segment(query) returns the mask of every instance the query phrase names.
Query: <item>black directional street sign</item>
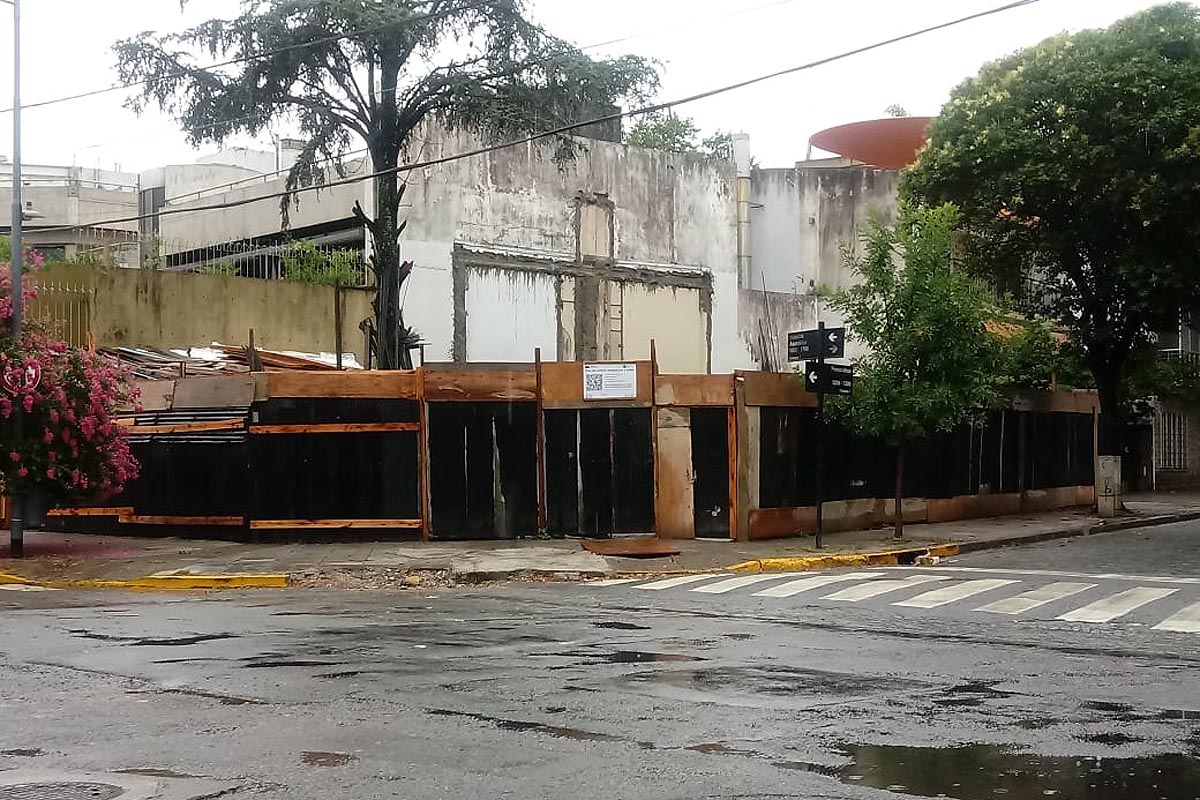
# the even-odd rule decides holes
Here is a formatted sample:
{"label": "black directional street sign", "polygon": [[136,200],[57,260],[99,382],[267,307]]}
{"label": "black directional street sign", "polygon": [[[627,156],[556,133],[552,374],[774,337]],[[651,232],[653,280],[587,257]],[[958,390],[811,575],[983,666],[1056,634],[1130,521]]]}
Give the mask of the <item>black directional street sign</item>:
{"label": "black directional street sign", "polygon": [[808,362],[805,366],[805,387],[808,392],[816,394],[833,394],[848,395],[852,393],[854,379],[853,366],[812,362]]}
{"label": "black directional street sign", "polygon": [[845,349],[845,328],[822,328],[788,333],[788,361],[797,362],[812,358],[843,358]]}

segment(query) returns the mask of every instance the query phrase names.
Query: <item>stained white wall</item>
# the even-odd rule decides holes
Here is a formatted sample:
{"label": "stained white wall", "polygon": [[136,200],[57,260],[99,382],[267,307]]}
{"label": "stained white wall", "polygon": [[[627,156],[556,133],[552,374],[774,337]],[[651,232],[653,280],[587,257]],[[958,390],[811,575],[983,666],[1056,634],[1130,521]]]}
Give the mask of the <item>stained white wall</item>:
{"label": "stained white wall", "polygon": [[466,308],[467,329],[466,354],[469,362],[533,362],[535,348],[541,347],[543,360],[557,359],[558,327],[554,276],[519,270],[487,269],[469,269],[467,273]]}

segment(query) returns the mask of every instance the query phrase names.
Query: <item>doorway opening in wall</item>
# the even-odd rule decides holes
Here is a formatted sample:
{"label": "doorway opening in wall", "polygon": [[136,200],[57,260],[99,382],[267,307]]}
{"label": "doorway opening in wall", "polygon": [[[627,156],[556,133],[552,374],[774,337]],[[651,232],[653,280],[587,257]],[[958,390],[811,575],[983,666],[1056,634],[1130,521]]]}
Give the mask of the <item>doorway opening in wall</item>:
{"label": "doorway opening in wall", "polygon": [[728,540],[731,532],[730,519],[729,409],[723,407],[710,408],[692,408],[690,414],[693,490],[694,529],[696,538]]}

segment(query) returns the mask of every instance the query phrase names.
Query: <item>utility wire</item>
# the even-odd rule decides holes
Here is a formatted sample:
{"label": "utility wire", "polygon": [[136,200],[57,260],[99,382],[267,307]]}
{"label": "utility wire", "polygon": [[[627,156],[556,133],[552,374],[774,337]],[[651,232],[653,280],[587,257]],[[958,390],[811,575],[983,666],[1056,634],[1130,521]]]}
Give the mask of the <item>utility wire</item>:
{"label": "utility wire", "polygon": [[[274,193],[207,205],[161,210],[155,213],[138,215],[91,223],[91,227],[135,222],[145,219],[180,214],[231,209],[270,199],[279,199],[366,181],[379,177],[431,167],[563,135],[578,129],[623,119],[652,113],[745,88],[780,77],[798,73],[972,21],[1034,4],[1041,0],[1015,0],[1013,2],[879,41],[831,56],[670,101],[655,104],[624,112],[616,112],[538,132],[518,139],[477,148],[438,158],[418,161],[366,174]],[[83,226],[74,225],[38,229],[42,231],[72,230]]]}

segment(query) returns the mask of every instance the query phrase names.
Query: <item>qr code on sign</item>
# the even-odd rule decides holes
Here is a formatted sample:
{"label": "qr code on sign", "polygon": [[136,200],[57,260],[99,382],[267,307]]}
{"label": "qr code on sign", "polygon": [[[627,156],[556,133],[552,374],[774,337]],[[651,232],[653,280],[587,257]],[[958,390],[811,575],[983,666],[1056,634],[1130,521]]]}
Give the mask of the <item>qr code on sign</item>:
{"label": "qr code on sign", "polygon": [[604,380],[602,375],[596,374],[590,374],[585,376],[585,390],[589,392],[598,392],[603,390],[604,386]]}

